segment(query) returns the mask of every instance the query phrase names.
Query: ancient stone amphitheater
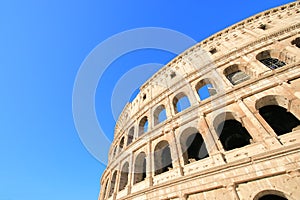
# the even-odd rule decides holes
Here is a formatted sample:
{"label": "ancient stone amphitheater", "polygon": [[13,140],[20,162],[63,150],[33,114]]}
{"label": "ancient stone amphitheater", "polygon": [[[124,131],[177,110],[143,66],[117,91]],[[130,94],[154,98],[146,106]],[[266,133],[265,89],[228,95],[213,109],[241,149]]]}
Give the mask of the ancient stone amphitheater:
{"label": "ancient stone amphitheater", "polygon": [[296,1],[255,15],[219,32],[185,51],[157,72],[140,88],[140,92],[132,102],[127,104],[116,123],[114,139],[109,155],[109,163],[102,176],[99,200],[109,199],[164,200],[186,199],[262,200],[279,200],[283,199],[294,200],[300,199],[300,28],[300,2]]}

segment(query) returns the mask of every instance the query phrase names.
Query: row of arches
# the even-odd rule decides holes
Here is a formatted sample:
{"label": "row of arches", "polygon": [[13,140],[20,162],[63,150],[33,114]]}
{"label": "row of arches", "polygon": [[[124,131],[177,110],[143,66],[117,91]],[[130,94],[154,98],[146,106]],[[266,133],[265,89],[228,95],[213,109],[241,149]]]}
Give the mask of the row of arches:
{"label": "row of arches", "polygon": [[[213,95],[217,93],[212,83],[209,79],[206,79],[199,81],[195,88],[198,92],[199,96],[201,100],[204,100]],[[174,113],[179,113],[186,109],[190,107],[191,105],[190,99],[188,97],[184,92],[181,92],[174,96],[172,103],[174,108]],[[155,126],[163,122],[168,119],[167,111],[165,105],[161,104],[156,107],[153,113],[153,125]],[[143,116],[145,117],[142,117],[138,124],[138,126],[137,133],[138,131],[137,137],[139,137],[148,132],[149,126],[148,128],[149,123],[148,116]],[[127,137],[127,141],[126,146],[130,145],[133,141],[135,138],[135,128],[131,127],[128,132]],[[123,136],[120,141],[118,146],[116,146],[113,152],[113,157],[119,152],[123,149],[124,145],[125,136]]]}
{"label": "row of arches", "polygon": [[[162,104],[156,107],[150,119],[149,116],[144,116],[139,120],[138,125],[137,131],[133,125],[130,129],[125,136],[120,140],[119,145],[115,146],[113,153],[113,157],[117,154],[117,150],[121,151],[124,145],[123,142],[125,137],[127,137],[127,141],[126,146],[131,144],[135,138],[137,138],[141,136],[145,133],[149,131],[149,119],[152,127],[161,124],[170,117],[172,111],[174,114],[179,113],[191,106],[191,98],[184,92],[180,92],[173,97],[171,106],[173,109],[169,110],[170,108],[166,109],[166,105]],[[262,64],[272,70],[283,67],[290,62],[294,62],[295,60],[291,58],[294,55],[284,53],[281,51],[271,49],[273,50],[266,50],[261,52],[256,55],[256,59]],[[227,67],[223,70],[223,74],[229,82],[233,85],[237,85],[252,78],[254,73],[251,69],[247,69],[247,66],[234,64]],[[206,78],[199,81],[195,86],[195,90],[199,97],[200,101],[202,101],[216,94],[218,91],[217,85],[211,80]],[[292,41],[293,45],[297,46],[300,40],[300,36]]]}
{"label": "row of arches", "polygon": [[[157,175],[165,172],[173,168],[170,149],[169,144],[167,141],[163,140],[156,145],[154,152],[154,162],[155,170],[154,175]],[[135,184],[145,180],[146,176],[146,171],[147,161],[146,154],[145,152],[141,152],[136,156],[134,164],[133,180],[133,184]],[[130,163],[126,162],[123,165],[122,170],[120,173],[119,183],[119,187],[117,191],[120,191],[124,189],[128,183],[129,168],[129,164]],[[117,174],[117,169],[113,174],[110,182],[110,186],[108,194],[108,198],[112,196],[113,192],[115,191]],[[109,180],[107,180],[105,184],[104,194],[106,194],[107,190],[108,190]]]}
{"label": "row of arches", "polygon": [[[293,131],[291,130],[299,125],[299,121],[292,113],[288,112],[286,108],[276,105],[268,105],[262,106],[259,102],[266,102],[268,101],[273,102],[277,101],[273,99],[280,99],[285,98],[280,96],[276,97],[272,96],[262,98],[257,104],[259,113],[274,131],[277,135],[281,135]],[[231,113],[227,113],[219,117],[224,118],[227,120],[215,125],[216,131],[225,150],[229,150],[243,146],[250,143],[251,139],[252,139],[247,130],[243,127],[241,123],[235,119]],[[128,139],[131,141],[127,141],[127,145],[131,143],[134,136],[134,131],[132,127],[128,135]],[[119,145],[119,150],[122,151],[124,144],[124,136]]]}
{"label": "row of arches", "polygon": [[[278,136],[290,132],[294,129],[300,127],[299,114],[296,116],[280,104],[287,99],[281,96],[280,96],[266,96],[256,102],[256,106],[258,112],[274,131]],[[213,122],[213,126],[225,151],[229,151],[237,148],[241,148],[250,144],[253,136],[248,131],[242,124],[240,121],[235,118],[235,114],[230,112],[218,114]],[[146,179],[147,175],[147,163],[149,160],[153,160],[154,171],[153,172],[154,176],[158,175],[173,169],[173,158],[177,157],[171,153],[177,150],[173,150],[168,141],[162,140],[155,146],[153,155],[148,155],[144,152],[140,152],[134,159],[133,170],[133,185]],[[209,154],[206,143],[204,138],[197,128],[190,127],[184,130],[179,136],[181,154],[185,165],[209,157]],[[120,175],[118,192],[124,189],[128,183],[129,163],[127,162],[122,166],[122,170]],[[115,171],[112,177],[109,195],[111,195],[115,189],[116,178],[117,171]],[[148,159],[147,156],[153,156],[153,159]],[[268,199],[268,197],[264,197],[263,199]]]}
{"label": "row of arches", "polygon": [[[288,199],[284,193],[280,191],[276,190],[266,190],[259,192],[256,196],[255,194],[254,200],[288,200]],[[124,174],[127,172],[122,171],[122,174],[120,178],[120,184],[118,192],[125,188],[125,184],[127,184],[127,180],[124,179]],[[107,180],[106,185],[104,190],[104,194],[106,194],[107,189],[108,185],[108,181]],[[109,195],[109,197],[111,197],[113,192],[114,186],[110,188],[113,190],[110,190]],[[128,165],[128,163],[123,166]],[[113,182],[115,182],[114,180]],[[128,175],[128,172],[127,173]],[[115,176],[114,177],[115,179]]]}
{"label": "row of arches", "polygon": [[[254,200],[288,200],[288,199],[284,193],[280,191],[276,190],[266,190],[259,192],[256,196],[255,194]],[[127,184],[127,180],[125,179],[125,175],[123,175],[127,172],[122,171],[122,174],[120,178],[120,184],[118,192],[124,189],[126,184]],[[110,188],[113,190],[110,190],[108,198],[109,197],[111,197],[113,193],[114,186]],[[107,188],[109,184],[108,185],[108,180],[105,185],[104,194],[106,194]],[[128,164],[129,163],[125,164],[127,166]],[[114,180],[113,182],[115,182]],[[128,172],[127,173],[128,175]],[[115,179],[115,176],[114,177]]]}

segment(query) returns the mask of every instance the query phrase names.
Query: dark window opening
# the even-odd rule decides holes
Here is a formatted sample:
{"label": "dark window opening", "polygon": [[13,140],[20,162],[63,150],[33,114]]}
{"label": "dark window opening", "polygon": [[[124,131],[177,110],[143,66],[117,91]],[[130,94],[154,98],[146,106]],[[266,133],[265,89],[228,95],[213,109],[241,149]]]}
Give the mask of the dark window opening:
{"label": "dark window opening", "polygon": [[261,30],[266,30],[267,28],[266,24],[260,24],[258,28],[263,29]]}
{"label": "dark window opening", "polygon": [[122,138],[119,145],[119,152],[121,152],[124,146],[124,137],[122,137]]}
{"label": "dark window opening", "polygon": [[117,172],[114,172],[113,177],[111,183],[109,195],[110,198],[114,192],[115,187],[116,179]]}
{"label": "dark window opening", "polygon": [[213,48],[208,51],[212,54],[215,54],[217,51],[217,49],[215,48]]}
{"label": "dark window opening", "polygon": [[120,179],[119,184],[119,191],[124,190],[128,183],[128,179],[129,165],[127,161],[122,168]]}
{"label": "dark window opening", "polygon": [[[189,136],[185,142],[185,145],[181,147],[184,155],[184,163],[186,164],[203,159],[209,156],[207,151],[206,146],[202,137],[200,133],[194,133]],[[181,142],[184,143],[184,141]]]}
{"label": "dark window opening", "polygon": [[168,171],[173,168],[171,154],[169,146],[169,143],[166,141],[162,141],[156,145],[155,150],[154,156],[155,166],[155,175],[157,175]]}
{"label": "dark window opening", "polygon": [[132,127],[129,131],[127,141],[127,146],[132,143],[134,136],[134,127]]}
{"label": "dark window opening", "polygon": [[295,128],[300,125],[300,121],[291,113],[286,110],[285,108],[275,105],[269,105],[263,107],[259,109],[259,113],[270,126],[274,131],[277,135],[282,135],[290,132]]}
{"label": "dark window opening", "polygon": [[172,80],[174,77],[176,77],[176,73],[175,72],[171,72],[170,76]]}
{"label": "dark window opening", "polygon": [[134,171],[134,184],[138,183],[144,180],[145,180],[146,176],[146,156],[144,152],[141,152],[137,157],[135,162]]}
{"label": "dark window opening", "polygon": [[226,121],[220,124],[217,129],[217,132],[219,135],[220,140],[225,150],[228,151],[236,148],[240,148],[250,144],[250,139],[252,139],[252,138],[248,132],[242,125],[241,123],[235,120],[226,120]]}
{"label": "dark window opening", "polygon": [[146,98],[146,94],[143,95],[143,100],[147,99]]}
{"label": "dark window opening", "polygon": [[268,195],[264,195],[264,196],[259,198],[258,200],[289,200],[287,198],[276,195],[270,194]]}
{"label": "dark window opening", "polygon": [[264,59],[258,60],[266,66],[273,70],[274,69],[276,69],[282,67],[286,65],[286,63],[276,58],[270,58],[272,57]]}
{"label": "dark window opening", "polygon": [[291,42],[291,44],[296,46],[296,47],[300,48],[300,37],[299,37],[295,39]]}
{"label": "dark window opening", "polygon": [[143,167],[142,180],[145,180],[146,176],[146,158],[144,158],[143,163]]}

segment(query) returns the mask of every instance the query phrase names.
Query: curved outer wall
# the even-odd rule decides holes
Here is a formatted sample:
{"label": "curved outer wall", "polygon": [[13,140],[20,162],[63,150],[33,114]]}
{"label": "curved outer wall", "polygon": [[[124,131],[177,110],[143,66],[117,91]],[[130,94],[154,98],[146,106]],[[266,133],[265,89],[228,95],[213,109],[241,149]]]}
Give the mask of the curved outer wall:
{"label": "curved outer wall", "polygon": [[[133,102],[126,105],[116,124],[114,138],[109,155],[109,163],[101,178],[101,188],[99,199],[134,199],[141,200],[146,199],[259,199],[265,195],[276,195],[288,199],[295,200],[300,198],[300,128],[299,124],[300,114],[300,2],[298,1],[260,13],[217,33],[187,50],[157,72],[141,87],[140,92]],[[186,109],[177,107],[183,96],[190,102]],[[209,92],[206,97],[197,93],[200,88]]]}

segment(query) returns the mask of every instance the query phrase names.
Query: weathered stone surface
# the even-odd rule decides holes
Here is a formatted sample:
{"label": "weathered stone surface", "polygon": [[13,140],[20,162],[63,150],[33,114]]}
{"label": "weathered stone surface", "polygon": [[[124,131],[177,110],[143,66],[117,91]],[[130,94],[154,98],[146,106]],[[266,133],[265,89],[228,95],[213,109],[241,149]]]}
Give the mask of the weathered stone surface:
{"label": "weathered stone surface", "polygon": [[[132,102],[127,104],[117,121],[114,140],[111,147],[108,166],[102,176],[99,200],[110,199],[143,200],[154,199],[173,200],[224,199],[245,200],[251,199],[258,200],[265,195],[275,195],[291,200],[300,199],[300,49],[300,2],[297,1],[256,15],[238,23],[214,35],[182,53],[151,77],[141,88],[140,93]],[[185,95],[188,99],[191,106],[181,111],[175,106]],[[148,120],[148,130],[144,133],[139,132],[146,119]],[[165,109],[167,118],[161,122],[158,117],[160,112]],[[205,97],[197,92],[208,88],[210,95]],[[276,113],[276,124],[272,123],[273,118]],[[208,152],[208,157],[203,154]]]}

